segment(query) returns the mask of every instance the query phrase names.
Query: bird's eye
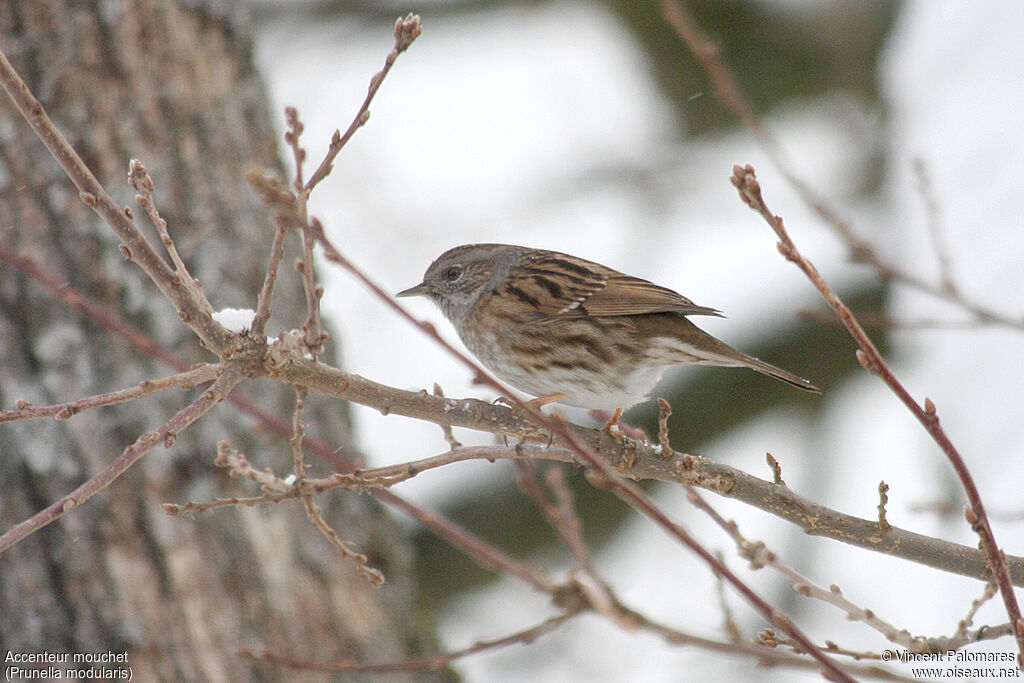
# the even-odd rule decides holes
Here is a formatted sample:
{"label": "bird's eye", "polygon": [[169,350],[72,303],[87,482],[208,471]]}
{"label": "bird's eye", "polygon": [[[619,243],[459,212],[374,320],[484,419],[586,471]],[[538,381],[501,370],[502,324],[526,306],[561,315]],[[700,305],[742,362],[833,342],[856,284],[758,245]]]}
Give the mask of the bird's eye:
{"label": "bird's eye", "polygon": [[452,265],[443,271],[443,276],[446,281],[453,282],[461,277],[463,270],[462,266],[456,265]]}

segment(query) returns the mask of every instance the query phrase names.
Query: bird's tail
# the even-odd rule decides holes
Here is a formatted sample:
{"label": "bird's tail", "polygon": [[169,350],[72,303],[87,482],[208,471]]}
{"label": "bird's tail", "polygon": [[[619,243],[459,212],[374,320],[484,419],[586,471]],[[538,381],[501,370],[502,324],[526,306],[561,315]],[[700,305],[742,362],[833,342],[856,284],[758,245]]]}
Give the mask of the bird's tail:
{"label": "bird's tail", "polygon": [[799,389],[815,393],[820,393],[820,389],[810,381],[790,372],[740,352],[733,350],[736,354],[737,364],[749,368],[758,372],[786,383]]}
{"label": "bird's tail", "polygon": [[697,364],[738,367],[746,367],[805,391],[816,393],[820,393],[820,389],[810,381],[799,376],[734,349],[720,340],[697,327],[685,318],[688,334],[684,337],[673,339],[672,343],[676,350],[689,356],[689,361]]}

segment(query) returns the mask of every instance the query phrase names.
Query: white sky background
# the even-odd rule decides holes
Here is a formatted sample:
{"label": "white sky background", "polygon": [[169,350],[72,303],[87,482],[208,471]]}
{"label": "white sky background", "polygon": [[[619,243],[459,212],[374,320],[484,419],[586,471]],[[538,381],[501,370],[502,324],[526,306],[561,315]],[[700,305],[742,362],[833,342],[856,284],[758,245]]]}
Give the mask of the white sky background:
{"label": "white sky background", "polygon": [[[727,179],[733,162],[754,163],[771,209],[784,216],[796,243],[837,287],[865,274],[842,263],[840,246],[807,212],[746,133],[680,144],[674,137],[673,110],[658,91],[630,34],[595,3],[564,2],[482,10],[457,22],[424,15],[425,33],[398,62],[372,106],[372,118],[337,159],[334,172],[313,195],[312,211],[322,219],[340,248],[392,292],[418,283],[426,266],[449,246],[474,241],[510,242],[568,251],[665,284],[730,316],[706,327],[740,348],[819,301],[804,277],[776,253],[770,228],[739,202]],[[767,116],[767,124],[797,164],[891,260],[930,278],[937,272],[911,167],[915,155],[926,160],[962,289],[1000,311],[1019,315],[1024,281],[1018,200],[1024,148],[1024,47],[1019,38],[1024,6],[1014,1],[964,2],[910,2],[898,22],[881,68],[889,105],[890,177],[882,200],[868,205],[854,198],[847,174],[863,160],[879,122],[839,94],[791,105]],[[814,425],[782,413],[764,416],[741,433],[726,435],[703,452],[765,477],[764,451],[781,457],[790,486],[834,508],[871,518],[880,478],[892,485],[889,519],[900,526],[972,545],[976,542],[960,518],[943,520],[914,506],[946,499],[951,473],[920,427],[877,380],[865,375],[824,397],[826,416]],[[1024,506],[1021,332],[993,330],[904,332],[894,336],[897,372],[917,398],[931,397],[993,512],[1019,513]],[[763,669],[629,634],[589,616],[532,646],[464,660],[456,667],[471,680],[544,681],[821,680],[815,675]],[[284,19],[265,27],[256,47],[277,103],[298,106],[312,165],[320,160],[334,128],[346,128],[391,45],[390,26],[335,22],[310,25]],[[981,584],[791,532],[787,524],[707,494],[722,514],[736,518],[747,538],[764,538],[812,580],[841,585],[848,597],[913,633],[948,635],[981,590]],[[384,308],[347,275],[325,267],[325,308],[343,348],[345,368],[378,381],[419,390],[439,381],[450,396],[487,396],[458,364]],[[598,559],[627,603],[670,624],[719,638],[720,611],[709,572],[645,521],[639,520]],[[531,625],[551,611],[543,599],[513,582],[503,582],[442,615],[442,636],[451,649]],[[446,451],[437,426],[357,409],[360,444],[376,466]],[[697,517],[678,490],[661,487],[658,501],[712,548],[722,548],[731,566],[785,610],[798,600],[779,578],[745,569],[725,538]],[[486,477],[509,478],[509,469],[491,465],[459,465],[417,477],[398,492],[431,507]],[[878,652],[886,643],[827,606],[802,607],[799,625],[819,637]],[[962,319],[959,311],[897,288],[892,310],[896,318]],[[1020,523],[996,519],[996,536],[1010,553],[1022,554]],[[426,300],[407,305],[457,343],[454,332]],[[652,172],[657,197],[615,175],[633,167]],[[762,626],[733,594],[728,599],[749,634]],[[1005,622],[998,600],[986,607],[977,623]],[[488,438],[459,431],[466,443]]]}

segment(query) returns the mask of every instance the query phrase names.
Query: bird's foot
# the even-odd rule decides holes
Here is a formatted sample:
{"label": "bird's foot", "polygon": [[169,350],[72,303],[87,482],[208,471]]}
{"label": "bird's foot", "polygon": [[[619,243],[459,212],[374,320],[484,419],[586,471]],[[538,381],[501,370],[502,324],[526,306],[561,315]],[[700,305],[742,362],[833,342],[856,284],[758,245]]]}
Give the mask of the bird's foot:
{"label": "bird's foot", "polygon": [[650,440],[646,432],[641,428],[630,425],[620,420],[624,409],[617,409],[611,414],[605,411],[593,410],[589,411],[590,416],[595,419],[604,421],[601,431],[615,437],[625,435],[635,440],[650,443]]}

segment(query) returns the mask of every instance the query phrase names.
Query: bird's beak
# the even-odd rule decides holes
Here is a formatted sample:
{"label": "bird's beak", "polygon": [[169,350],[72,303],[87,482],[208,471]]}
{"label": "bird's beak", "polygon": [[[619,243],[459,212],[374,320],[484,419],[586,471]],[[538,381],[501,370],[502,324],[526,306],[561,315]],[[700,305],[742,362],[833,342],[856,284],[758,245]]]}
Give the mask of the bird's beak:
{"label": "bird's beak", "polygon": [[428,296],[430,293],[430,289],[426,283],[420,283],[420,284],[404,290],[394,295],[397,297]]}

